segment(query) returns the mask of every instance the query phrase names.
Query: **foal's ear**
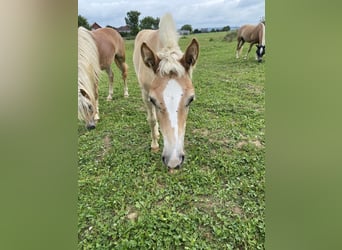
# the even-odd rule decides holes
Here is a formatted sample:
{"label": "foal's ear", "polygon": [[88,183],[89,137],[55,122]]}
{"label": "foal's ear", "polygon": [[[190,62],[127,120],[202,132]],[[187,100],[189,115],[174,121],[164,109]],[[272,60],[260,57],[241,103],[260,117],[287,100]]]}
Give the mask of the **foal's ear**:
{"label": "foal's ear", "polygon": [[150,68],[156,73],[157,69],[158,69],[159,61],[160,61],[158,57],[155,54],[148,46],[145,42],[141,45],[141,55],[144,62],[146,66]]}
{"label": "foal's ear", "polygon": [[187,48],[180,62],[181,62],[185,69],[188,70],[196,64],[198,58],[199,52],[199,44],[196,38],[193,38],[190,44]]}

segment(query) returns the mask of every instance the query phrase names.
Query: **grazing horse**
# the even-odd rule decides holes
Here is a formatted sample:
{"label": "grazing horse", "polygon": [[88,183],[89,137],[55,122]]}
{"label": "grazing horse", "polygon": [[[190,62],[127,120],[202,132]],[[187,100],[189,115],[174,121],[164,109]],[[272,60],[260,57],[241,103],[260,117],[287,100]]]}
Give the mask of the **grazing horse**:
{"label": "grazing horse", "polygon": [[111,66],[113,60],[122,73],[122,77],[124,84],[124,96],[128,98],[127,73],[128,67],[125,61],[125,44],[123,39],[119,33],[115,30],[111,28],[100,28],[95,30],[91,31],[94,39],[97,45],[99,53],[99,57],[101,70],[105,70],[107,72],[109,80],[109,94],[106,100],[112,100],[113,92],[113,85],[114,75]]}
{"label": "grazing horse", "polygon": [[257,44],[256,59],[260,62],[262,61],[262,57],[265,53],[265,26],[262,22],[257,25],[249,25],[249,24],[241,26],[238,31],[237,36],[237,41],[236,58],[239,58],[240,55],[244,44],[246,42],[250,43],[250,46],[247,53],[244,58],[247,59],[247,57],[251,49],[254,44]]}
{"label": "grazing horse", "polygon": [[143,30],[139,32],[135,40],[133,56],[133,61],[135,70],[142,93],[142,98],[147,111],[147,117],[151,130],[151,135],[152,139],[151,146],[152,151],[159,151],[159,125],[163,136],[164,146],[162,154],[162,161],[170,170],[180,167],[184,160],[184,139],[187,117],[190,103],[194,100],[195,92],[192,82],[192,71],[197,61],[199,53],[199,46],[198,41],[194,38],[188,46],[184,54],[179,47],[178,42],[179,37],[171,14],[166,14],[160,19],[159,30]]}
{"label": "grazing horse", "polygon": [[78,30],[78,119],[85,121],[87,129],[94,129],[96,124],[96,120],[100,119],[99,118],[98,111],[98,78],[101,71],[99,63],[99,55],[97,47],[95,42],[90,32],[83,27],[79,27]]}

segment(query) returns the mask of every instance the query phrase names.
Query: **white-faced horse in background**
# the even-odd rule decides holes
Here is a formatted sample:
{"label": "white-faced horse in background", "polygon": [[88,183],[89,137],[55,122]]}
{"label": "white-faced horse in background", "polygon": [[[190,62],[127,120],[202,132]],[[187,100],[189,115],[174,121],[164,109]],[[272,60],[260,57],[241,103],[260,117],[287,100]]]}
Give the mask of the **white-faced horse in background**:
{"label": "white-faced horse in background", "polygon": [[78,29],[78,119],[85,121],[87,129],[94,129],[96,125],[96,120],[100,119],[99,118],[98,109],[98,79],[101,72],[99,61],[99,55],[97,47],[95,42],[90,32],[86,29],[80,26]]}
{"label": "white-faced horse in background", "polygon": [[171,15],[167,14],[160,19],[159,30],[143,30],[139,32],[135,40],[133,60],[135,70],[142,93],[142,97],[146,107],[147,113],[147,119],[151,128],[151,134],[152,138],[151,147],[152,151],[158,151],[159,127],[163,136],[164,146],[162,154],[162,162],[170,169],[180,167],[184,160],[184,138],[186,126],[186,121],[190,103],[194,100],[195,92],[192,82],[192,71],[197,61],[199,53],[199,46],[198,41],[194,38],[188,46],[184,54],[180,49],[178,43],[179,36],[176,30],[175,24]]}
{"label": "white-faced horse in background", "polygon": [[260,62],[262,61],[262,57],[265,53],[265,26],[262,22],[257,25],[253,25],[247,24],[240,27],[237,34],[237,41],[236,58],[239,58],[240,55],[244,44],[246,42],[250,43],[250,46],[244,58],[247,59],[247,57],[251,49],[254,44],[257,44],[256,59]]}
{"label": "white-faced horse in background", "polygon": [[125,61],[125,44],[123,39],[119,33],[115,30],[111,28],[101,28],[91,31],[94,39],[96,42],[98,48],[100,65],[101,69],[106,71],[108,75],[109,81],[109,92],[107,100],[112,100],[113,92],[113,87],[114,75],[112,70],[111,65],[114,61],[122,73],[122,77],[124,85],[124,96],[128,98],[127,73],[128,67]]}

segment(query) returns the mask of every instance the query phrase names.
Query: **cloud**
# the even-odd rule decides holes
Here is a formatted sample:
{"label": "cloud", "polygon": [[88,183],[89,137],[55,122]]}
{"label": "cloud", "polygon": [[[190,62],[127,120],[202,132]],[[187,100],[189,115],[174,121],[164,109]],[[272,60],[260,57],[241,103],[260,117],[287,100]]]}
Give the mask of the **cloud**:
{"label": "cloud", "polygon": [[178,28],[185,24],[190,24],[193,28],[216,27],[222,27],[227,25],[234,26],[239,26],[248,23],[257,23],[263,15],[265,17],[265,4],[264,0],[178,0],[161,1],[149,0],[144,1],[138,0],[120,0],[116,1],[110,0],[79,0],[79,14],[85,17],[91,25],[94,21],[103,26],[109,25],[117,27],[125,24],[125,18],[130,10],[138,10],[141,14],[140,19],[147,16],[160,17],[167,12],[172,12]]}

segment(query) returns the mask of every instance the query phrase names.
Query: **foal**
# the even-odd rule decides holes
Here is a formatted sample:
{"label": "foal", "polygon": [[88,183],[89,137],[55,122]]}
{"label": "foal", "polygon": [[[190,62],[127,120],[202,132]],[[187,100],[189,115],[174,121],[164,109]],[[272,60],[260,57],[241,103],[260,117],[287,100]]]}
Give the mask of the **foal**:
{"label": "foal", "polygon": [[142,93],[142,97],[147,111],[147,119],[150,125],[152,138],[151,147],[152,151],[156,151],[160,148],[158,143],[159,135],[159,123],[164,142],[164,147],[162,155],[162,162],[170,169],[180,167],[184,160],[184,139],[187,117],[190,103],[194,100],[195,92],[192,82],[192,70],[197,62],[199,51],[199,45],[196,39],[193,39],[184,54],[180,49],[178,43],[179,37],[177,33],[175,24],[171,15],[167,14],[160,19],[159,30],[143,30],[139,32],[135,40],[133,60],[135,70]]}
{"label": "foal", "polygon": [[98,78],[101,71],[99,64],[99,56],[97,47],[93,38],[90,32],[83,27],[79,27],[78,30],[78,119],[85,121],[87,129],[94,129],[96,125],[96,121],[99,119],[98,106]]}

